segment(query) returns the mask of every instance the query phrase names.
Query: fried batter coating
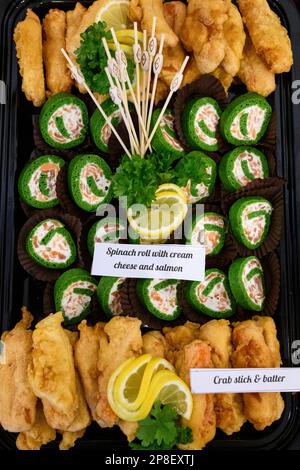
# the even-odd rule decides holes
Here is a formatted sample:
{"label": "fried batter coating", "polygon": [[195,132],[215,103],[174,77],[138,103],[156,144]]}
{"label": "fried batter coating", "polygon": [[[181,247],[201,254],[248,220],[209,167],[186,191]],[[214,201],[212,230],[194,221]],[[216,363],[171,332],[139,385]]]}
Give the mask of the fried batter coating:
{"label": "fried batter coating", "polygon": [[[228,320],[220,319],[222,320],[212,320],[201,326],[199,334],[199,338],[208,342],[211,348],[211,353],[213,366],[217,368],[227,368],[231,367],[230,362],[230,357],[232,352],[231,337],[231,329]],[[215,407],[217,426],[219,428],[228,435],[238,432],[246,421],[246,418],[243,412],[243,402],[241,394],[224,394],[215,394]]]}
{"label": "fried batter coating", "polygon": [[213,72],[223,60],[225,55],[225,41],[223,28],[225,22],[228,18],[227,14],[230,3],[226,0],[190,0],[188,4],[187,15],[180,37],[186,49],[194,52],[194,56],[200,73],[204,74]]}
{"label": "fried batter coating", "polygon": [[173,0],[163,4],[163,10],[164,16],[168,24],[172,29],[177,36],[179,37],[183,28],[187,12],[187,8],[186,4],[182,2],[177,0]]}
{"label": "fried batter coating", "polygon": [[36,414],[36,398],[30,386],[27,374],[27,370],[30,359],[32,344],[32,331],[29,330],[33,317],[24,306],[22,309],[22,318],[11,331],[7,331],[3,333],[1,339],[4,343],[5,363],[0,365],[0,423],[6,431],[15,432],[25,432],[30,430],[35,422]]}
{"label": "fried batter coating", "polygon": [[289,71],[293,63],[293,57],[291,45],[287,30],[282,25],[279,18],[276,13],[271,10],[267,0],[238,0],[238,6],[248,30],[255,49],[258,55],[261,56],[271,71],[276,74]]}
{"label": "fried batter coating", "polygon": [[236,6],[230,3],[228,11],[228,19],[224,23],[223,29],[225,42],[225,53],[224,58],[221,64],[225,72],[233,77],[235,77],[238,72],[240,68],[240,62],[243,54],[243,50],[245,43],[246,36],[244,30],[243,22],[240,14]]}
{"label": "fried batter coating", "polygon": [[46,73],[46,85],[50,95],[62,92],[70,92],[72,87],[72,81],[65,57],[61,54],[61,48],[66,48],[66,42],[65,38],[66,34],[66,14],[64,11],[57,9],[50,9],[43,21],[43,55]]}
{"label": "fried batter coating", "polygon": [[275,75],[267,66],[263,59],[257,54],[250,38],[247,33],[247,36],[239,71],[238,73],[239,77],[246,86],[249,92],[256,92],[266,97],[276,89]]}
{"label": "fried batter coating", "polygon": [[[276,328],[273,319],[269,318],[265,320],[264,317],[252,317],[254,319],[235,324],[232,336],[234,350],[231,357],[232,366],[238,368],[245,368],[249,367],[262,368],[279,367],[280,361],[279,344],[276,335]],[[263,393],[247,393],[243,394],[244,408],[245,415],[257,430],[262,430],[280,418],[284,408],[284,402],[279,392],[274,393],[267,392]]]}
{"label": "fried batter coating", "polygon": [[193,82],[193,81],[198,79],[201,75],[198,68],[197,64],[193,55],[190,58],[188,63],[184,71],[182,84],[181,87],[182,87]]}
{"label": "fried batter coating", "polygon": [[143,335],[142,339],[143,343],[143,354],[149,354],[153,356],[154,357],[159,357],[164,358],[166,357],[167,343],[164,337],[161,332],[157,331],[150,331]]}
{"label": "fried batter coating", "polygon": [[40,21],[38,17],[31,9],[27,9],[26,18],[22,21],[18,23],[14,31],[14,40],[16,47],[17,56],[19,60],[20,73],[22,77],[22,90],[25,94],[27,100],[32,101],[34,106],[39,107],[45,102],[46,95],[45,92],[45,83],[43,66],[42,45],[42,29]]}
{"label": "fried batter coating", "polygon": [[[73,44],[73,38],[77,33],[79,29],[83,16],[86,11],[86,9],[81,3],[77,2],[74,10],[69,10],[71,11],[66,12],[66,50],[70,57],[72,61],[76,64],[76,56],[74,52],[76,49]],[[84,87],[76,82],[75,83],[77,87],[81,93],[87,93]],[[79,38],[79,45],[80,43],[80,36]]]}
{"label": "fried batter coating", "polygon": [[178,37],[173,30],[168,24],[165,18],[163,4],[162,0],[130,0],[129,11],[129,17],[132,21],[136,21],[141,23],[141,29],[147,31],[148,37],[151,35],[152,29],[153,17],[156,17],[156,31],[155,36],[159,42],[163,33],[165,36],[165,46],[171,47],[175,47],[179,41]]}
{"label": "fried batter coating", "polygon": [[41,446],[46,444],[56,439],[56,431],[50,427],[46,420],[44,415],[42,403],[38,400],[37,409],[35,423],[29,431],[23,432],[19,434],[16,441],[16,445],[19,450],[40,450]]}
{"label": "fried batter coating", "polygon": [[227,95],[228,93],[228,91],[233,81],[233,77],[224,70],[224,68],[220,65],[216,70],[212,72],[212,75],[220,81],[223,87]]}
{"label": "fried batter coating", "polygon": [[62,450],[68,450],[73,447],[75,446],[76,440],[82,438],[85,433],[86,429],[81,429],[83,430],[73,432],[67,431],[59,431],[62,436],[62,439],[59,445],[59,449]]}
{"label": "fried batter coating", "polygon": [[[169,87],[175,75],[179,70],[185,58],[186,54],[180,41],[178,41],[177,45],[173,47],[165,46],[163,51],[164,57],[163,66],[159,77],[168,87],[169,92]],[[174,31],[176,35],[179,35],[184,23],[186,15],[186,5],[179,1],[168,2],[163,4],[163,10],[164,16],[170,28]]]}
{"label": "fried batter coating", "polygon": [[98,387],[98,378],[99,374],[98,367],[98,356],[101,337],[106,337],[104,330],[105,323],[99,323],[94,326],[88,326],[86,320],[83,320],[79,326],[80,336],[75,346],[75,364],[79,372],[84,391],[85,397],[92,415],[93,419],[101,426],[101,420],[98,421],[99,418],[96,412],[96,407],[97,405],[99,392]]}
{"label": "fried batter coating", "polygon": [[[216,417],[214,407],[214,396],[211,394],[193,394],[193,410],[190,420],[182,419],[182,424],[191,428],[193,437],[193,441],[187,445],[180,444],[178,447],[183,450],[200,450],[209,442],[214,438],[216,431]],[[211,356],[211,348],[207,343],[200,340],[195,340],[184,346],[175,353],[175,368],[180,377],[189,385],[190,383],[190,368],[208,368],[213,367]]]}
{"label": "fried batter coating", "polygon": [[101,337],[98,359],[98,364],[99,376],[98,380],[99,392],[99,400],[96,409],[97,414],[101,420],[99,424],[103,427],[111,427],[118,423],[118,418],[110,407],[107,398],[107,385],[112,374],[123,362],[132,357],[135,357],[141,354],[143,345],[140,327],[142,322],[136,318],[115,316],[105,325],[104,330],[106,337]]}
{"label": "fried batter coating", "polygon": [[[78,392],[77,388],[72,346],[68,337],[61,325],[63,318],[62,313],[59,312],[55,314],[51,314],[37,324],[33,334],[33,345],[32,356],[28,371],[29,380],[34,393],[38,397],[42,400],[44,407],[44,411],[47,421],[50,425],[56,423],[55,417],[60,416],[63,423],[63,427],[67,427],[71,425],[76,417],[79,404]],[[51,427],[58,427],[54,425]]]}

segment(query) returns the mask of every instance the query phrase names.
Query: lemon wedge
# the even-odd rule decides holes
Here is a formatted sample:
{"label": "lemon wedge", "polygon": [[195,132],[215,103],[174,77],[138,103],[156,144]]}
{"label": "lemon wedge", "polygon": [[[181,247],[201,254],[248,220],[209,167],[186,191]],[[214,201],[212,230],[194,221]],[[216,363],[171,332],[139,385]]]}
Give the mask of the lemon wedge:
{"label": "lemon wedge", "polygon": [[162,191],[156,196],[156,200],[151,204],[150,208],[138,206],[134,206],[128,209],[127,214],[128,220],[133,230],[139,234],[141,238],[151,240],[155,239],[156,240],[168,238],[173,231],[176,230],[183,221],[187,213],[188,208],[185,200],[183,200],[182,196],[173,191]]}
{"label": "lemon wedge", "polygon": [[107,0],[98,12],[96,18],[96,22],[103,21],[107,24],[108,29],[112,28],[116,31],[123,30],[127,30],[131,23],[128,17],[129,0]]}
{"label": "lemon wedge", "polygon": [[173,366],[166,360],[162,358],[153,358],[149,361],[147,355],[145,355],[140,357],[123,369],[116,380],[114,390],[114,398],[120,404],[125,406],[127,410],[137,410],[142,404],[146,397],[152,378],[156,372],[163,369],[174,371]]}

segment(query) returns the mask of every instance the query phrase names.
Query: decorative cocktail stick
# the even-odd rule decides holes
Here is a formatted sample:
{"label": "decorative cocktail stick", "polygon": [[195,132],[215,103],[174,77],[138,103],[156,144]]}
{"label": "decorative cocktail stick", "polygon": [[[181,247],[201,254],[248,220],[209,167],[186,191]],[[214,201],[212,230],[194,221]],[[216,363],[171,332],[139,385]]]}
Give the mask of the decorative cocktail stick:
{"label": "decorative cocktail stick", "polygon": [[[141,115],[141,102],[140,81],[140,65],[141,61],[142,53],[141,47],[138,41],[138,37],[137,22],[134,22],[134,35],[133,56],[136,67],[136,100],[138,104],[139,115],[140,113]],[[139,123],[139,135],[140,141],[141,143],[142,136],[142,132],[141,123]]]}
{"label": "decorative cocktail stick", "polygon": [[[145,29],[143,32],[143,49],[141,61],[142,71],[142,116],[145,127],[146,126],[145,105],[145,101],[146,81],[146,72],[148,71],[149,67],[149,54],[147,50],[147,33]],[[144,139],[142,135],[141,144],[141,152],[143,156],[144,154]]]}
{"label": "decorative cocktail stick", "polygon": [[[136,110],[141,128],[145,137],[146,141],[148,140],[148,135],[140,110],[140,106],[136,98],[127,70],[127,59],[125,53],[121,50],[120,45],[114,32],[113,37],[114,41],[117,51],[116,55],[118,60],[121,78],[121,82],[125,80],[128,86],[129,91]],[[135,128],[133,130],[135,137],[136,135]],[[122,70],[123,72],[123,79],[122,76]],[[127,100],[127,93],[126,98]]]}
{"label": "decorative cocktail stick", "polygon": [[111,130],[115,136],[125,152],[129,158],[131,158],[131,154],[129,151],[110,120],[99,103],[98,102],[93,93],[87,84],[82,73],[81,72],[72,61],[66,52],[62,47],[61,51],[68,63],[72,74],[75,80],[80,84],[84,86],[88,93],[91,98],[99,110],[104,119],[111,129]]}
{"label": "decorative cocktail stick", "polygon": [[153,64],[153,68],[154,78],[152,90],[151,95],[151,99],[148,116],[147,125],[147,133],[149,133],[153,109],[157,86],[158,78],[163,66],[163,54],[162,54],[164,43],[165,36],[162,34],[160,42],[159,50],[154,59]]}
{"label": "decorative cocktail stick", "polygon": [[113,102],[117,105],[120,112],[128,133],[132,148],[132,154],[134,149],[135,153],[139,153],[139,149],[134,139],[130,139],[131,135],[132,136],[131,132],[132,132],[130,124],[125,114],[122,104],[122,94],[120,94],[119,90],[115,84],[114,83],[111,75],[109,71],[108,67],[106,67],[105,70],[107,76],[110,84],[110,96]]}
{"label": "decorative cocktail stick", "polygon": [[129,109],[128,103],[127,92],[125,84],[128,80],[127,65],[127,59],[125,53],[122,51],[114,30],[115,29],[111,28],[112,37],[117,50],[115,55],[120,71],[121,81],[123,93],[123,102],[124,106],[130,125],[132,129],[132,133],[139,147],[139,142]]}
{"label": "decorative cocktail stick", "polygon": [[[124,98],[123,102],[124,106],[125,113],[130,126],[131,132],[129,132],[129,138],[131,146],[131,151],[134,147],[139,149],[139,141],[137,136],[135,130],[131,117],[128,105],[126,89],[121,86],[122,81],[121,66],[118,65],[116,61],[111,55],[106,39],[102,37],[102,40],[107,57],[108,61],[108,68],[112,77],[115,79],[116,85],[121,95],[123,94]],[[117,49],[117,44],[115,44],[117,51],[116,55],[118,56],[120,49],[121,48]],[[123,93],[125,89],[125,94]]]}
{"label": "decorative cocktail stick", "polygon": [[164,105],[155,124],[155,125],[147,142],[145,147],[144,152],[146,152],[151,142],[158,127],[163,116],[172,97],[174,92],[175,92],[179,89],[183,79],[183,72],[186,66],[190,56],[186,56],[179,71],[174,77],[171,83],[170,87],[170,91],[167,97]]}
{"label": "decorative cocktail stick", "polygon": [[149,61],[149,65],[147,79],[146,99],[145,104],[145,123],[147,129],[147,121],[148,111],[149,97],[151,80],[152,68],[153,57],[155,56],[157,48],[157,41],[155,36],[156,24],[156,17],[153,17],[152,22],[152,27],[151,36],[149,39],[148,43]]}

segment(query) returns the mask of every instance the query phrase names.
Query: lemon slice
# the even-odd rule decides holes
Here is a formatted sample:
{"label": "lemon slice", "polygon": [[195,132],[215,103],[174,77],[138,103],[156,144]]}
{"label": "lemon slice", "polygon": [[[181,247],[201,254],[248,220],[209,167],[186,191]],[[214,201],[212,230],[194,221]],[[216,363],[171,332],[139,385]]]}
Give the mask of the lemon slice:
{"label": "lemon slice", "polygon": [[124,362],[114,371],[110,377],[107,388],[107,393],[108,401],[111,407],[112,407],[111,403],[115,402],[114,401],[113,395],[114,385],[119,374],[131,363],[137,358],[134,357],[129,359]]}
{"label": "lemon slice", "polygon": [[176,379],[168,381],[161,390],[156,399],[165,405],[171,405],[177,412],[181,416],[188,420],[191,416],[193,407],[193,400],[192,395],[188,386],[180,378],[179,380],[177,376]]}
{"label": "lemon slice", "polygon": [[187,194],[183,189],[176,185],[172,183],[165,183],[161,185],[160,185],[155,193],[157,198],[161,193],[166,192],[173,192],[177,194],[181,197],[184,202],[187,202],[188,199]]}
{"label": "lemon slice", "polygon": [[112,28],[116,31],[123,30],[127,30],[131,23],[128,17],[129,0],[119,0],[121,1],[113,0],[108,0],[102,7],[99,11],[96,17],[96,22],[105,21],[108,29]]}
{"label": "lemon slice", "polygon": [[[127,56],[132,56],[133,54],[132,47],[131,47],[128,45],[124,44],[120,44],[120,47],[124,52]],[[118,50],[113,42],[109,42],[107,43],[110,50],[114,51]]]}
{"label": "lemon slice", "polygon": [[151,204],[150,208],[138,206],[128,209],[127,216],[132,229],[138,233],[141,238],[150,240],[155,238],[155,240],[168,238],[173,231],[176,230],[183,221],[187,213],[187,203],[183,200],[181,196],[174,192],[170,191],[158,193],[155,201]]}
{"label": "lemon slice", "polygon": [[165,359],[156,357],[147,362],[146,354],[135,361],[127,366],[118,377],[115,383],[114,390],[114,398],[120,404],[125,406],[127,410],[137,410],[142,404],[147,394],[152,378],[157,371],[165,369],[174,371],[173,366],[167,361]]}
{"label": "lemon slice", "polygon": [[[121,30],[116,32],[116,34],[118,41],[122,44],[126,44],[130,46],[133,46],[135,39],[134,30],[132,29],[129,29],[125,30]],[[137,38],[139,42],[143,42],[143,35],[142,33],[138,31],[137,34]]]}
{"label": "lemon slice", "polygon": [[156,373],[152,379],[146,398],[137,410],[129,410],[117,400],[115,399],[111,388],[112,384],[111,380],[109,381],[108,394],[108,400],[111,407],[118,417],[124,420],[132,422],[135,421],[139,421],[146,418],[149,414],[155,401],[159,400],[164,404],[171,404],[182,417],[189,419],[191,415],[193,406],[193,401],[191,393],[187,385],[173,372],[166,370],[161,370]]}

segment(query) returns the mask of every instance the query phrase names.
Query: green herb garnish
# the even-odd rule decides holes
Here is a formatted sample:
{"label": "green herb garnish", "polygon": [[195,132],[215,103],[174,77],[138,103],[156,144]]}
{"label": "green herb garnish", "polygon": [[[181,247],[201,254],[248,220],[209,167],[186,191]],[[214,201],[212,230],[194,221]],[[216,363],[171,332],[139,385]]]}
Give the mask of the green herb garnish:
{"label": "green herb garnish", "polygon": [[134,204],[142,204],[150,207],[152,201],[155,199],[155,193],[158,187],[158,178],[156,169],[153,162],[147,159],[143,159],[139,155],[135,155],[130,159],[126,156],[123,157],[121,165],[117,169],[112,181],[114,196],[116,197],[127,196],[127,208]]}
{"label": "green herb garnish", "polygon": [[[109,41],[113,39],[110,31],[106,31],[107,26],[105,22],[98,22],[88,27],[81,35],[81,40],[80,47],[75,52],[79,66],[86,82],[93,91],[103,95],[108,94],[110,85],[104,68],[107,66],[107,58],[102,41],[102,37]],[[127,70],[130,80],[133,81],[134,69],[134,64],[132,60],[128,58]],[[110,53],[114,56],[113,52]]]}
{"label": "green herb garnish", "polygon": [[171,183],[175,181],[176,177],[176,173],[173,167],[174,162],[182,157],[172,153],[151,153],[147,157],[154,165],[158,174],[159,184],[167,183]]}
{"label": "green herb garnish", "polygon": [[195,159],[190,156],[190,154],[183,156],[176,166],[175,170],[176,174],[175,180],[174,182],[180,187],[186,187],[189,180],[191,184],[191,193],[193,194],[195,190],[196,185],[201,182],[208,187],[211,183],[212,176],[206,171],[208,166],[207,162],[200,159],[200,157],[195,163]]}
{"label": "green herb garnish", "polygon": [[171,450],[178,444],[186,444],[192,441],[192,432],[190,428],[186,427],[181,427],[177,424],[179,416],[171,405],[162,405],[158,400],[154,405],[148,417],[138,422],[139,426],[135,437],[142,442],[134,442],[130,443],[130,447],[135,450]]}

